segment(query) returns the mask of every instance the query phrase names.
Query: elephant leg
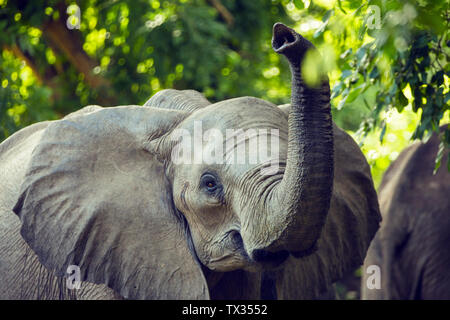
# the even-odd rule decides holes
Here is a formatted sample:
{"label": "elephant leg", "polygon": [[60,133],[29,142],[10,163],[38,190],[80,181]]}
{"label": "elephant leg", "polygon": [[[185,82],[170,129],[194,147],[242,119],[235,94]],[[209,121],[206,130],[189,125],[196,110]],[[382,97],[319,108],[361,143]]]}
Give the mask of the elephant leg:
{"label": "elephant leg", "polygon": [[242,270],[230,271],[232,272],[219,273],[208,271],[205,274],[210,292],[211,299],[216,300],[255,300],[260,299],[261,277],[261,273],[255,272],[255,273]]}
{"label": "elephant leg", "polygon": [[267,271],[262,273],[261,286],[261,299],[266,300],[277,300],[276,283],[276,276],[274,272],[271,272]]}

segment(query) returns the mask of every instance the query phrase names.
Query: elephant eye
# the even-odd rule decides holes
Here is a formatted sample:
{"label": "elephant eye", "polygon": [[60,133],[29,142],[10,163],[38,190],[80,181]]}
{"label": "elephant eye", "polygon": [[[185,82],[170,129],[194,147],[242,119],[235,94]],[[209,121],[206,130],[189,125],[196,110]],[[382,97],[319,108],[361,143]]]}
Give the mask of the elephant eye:
{"label": "elephant eye", "polygon": [[200,183],[200,187],[201,187],[205,189],[209,192],[212,193],[214,192],[219,188],[219,184],[216,177],[214,175],[210,174],[204,174],[201,178]]}

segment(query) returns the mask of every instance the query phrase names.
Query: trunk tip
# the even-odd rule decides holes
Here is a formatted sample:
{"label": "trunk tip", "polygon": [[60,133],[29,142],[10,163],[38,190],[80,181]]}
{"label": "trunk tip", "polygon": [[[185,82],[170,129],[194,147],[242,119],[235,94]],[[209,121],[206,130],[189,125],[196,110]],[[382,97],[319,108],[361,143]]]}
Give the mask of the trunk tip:
{"label": "trunk tip", "polygon": [[273,27],[273,31],[272,46],[275,52],[280,53],[286,48],[294,44],[298,40],[299,36],[294,30],[279,22],[276,22]]}

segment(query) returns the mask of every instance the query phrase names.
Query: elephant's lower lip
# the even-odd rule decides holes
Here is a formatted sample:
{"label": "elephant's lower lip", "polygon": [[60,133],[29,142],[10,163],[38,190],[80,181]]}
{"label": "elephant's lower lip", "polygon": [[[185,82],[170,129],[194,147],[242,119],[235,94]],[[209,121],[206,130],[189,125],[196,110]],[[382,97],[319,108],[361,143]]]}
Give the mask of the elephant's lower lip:
{"label": "elephant's lower lip", "polygon": [[285,261],[289,256],[289,252],[285,250],[274,252],[272,252],[264,250],[255,250],[252,254],[253,260],[264,265],[272,266],[275,267],[279,265]]}

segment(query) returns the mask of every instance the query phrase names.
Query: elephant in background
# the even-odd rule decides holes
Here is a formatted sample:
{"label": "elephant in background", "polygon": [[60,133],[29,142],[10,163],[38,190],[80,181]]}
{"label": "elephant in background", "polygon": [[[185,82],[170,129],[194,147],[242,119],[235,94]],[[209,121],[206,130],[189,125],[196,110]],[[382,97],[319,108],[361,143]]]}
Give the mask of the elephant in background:
{"label": "elephant in background", "polygon": [[[307,87],[301,76],[301,62],[307,50],[315,50],[312,44],[293,30],[277,23],[273,30],[272,46],[276,52],[285,56],[290,64],[292,75],[291,105],[277,106],[260,99],[249,97],[236,98],[212,104],[196,91],[162,90],[155,95],[143,106],[124,106],[109,108],[90,106],[56,121],[38,123],[19,131],[0,145],[0,212],[0,299],[260,299],[310,299],[320,297],[343,274],[361,264],[380,221],[378,203],[367,161],[352,138],[332,123],[330,108],[330,91],[327,78],[316,88]],[[271,174],[261,174],[262,170],[271,166],[273,159],[257,163],[202,162],[194,163],[175,162],[178,144],[176,135],[181,131],[193,134],[199,122],[205,130],[214,129],[225,135],[227,129],[254,129],[258,136],[273,129],[278,129],[277,157],[279,169]],[[250,157],[250,138],[232,140],[231,147],[225,149],[225,158],[240,152]],[[70,290],[65,282],[68,266],[79,266],[82,285],[80,290]],[[220,149],[225,141],[211,137],[200,141],[203,153]]]}
{"label": "elephant in background", "polygon": [[[446,167],[448,150],[445,150],[440,167],[434,176],[433,173],[440,139],[438,135],[434,134],[426,143],[417,142],[405,149],[386,171],[379,189],[379,202],[383,219],[380,228],[370,246],[364,263],[361,290],[363,299],[450,299],[450,174]],[[375,288],[375,271],[367,272],[369,266],[379,266],[379,286]],[[368,281],[372,283],[371,288],[367,285]]]}

